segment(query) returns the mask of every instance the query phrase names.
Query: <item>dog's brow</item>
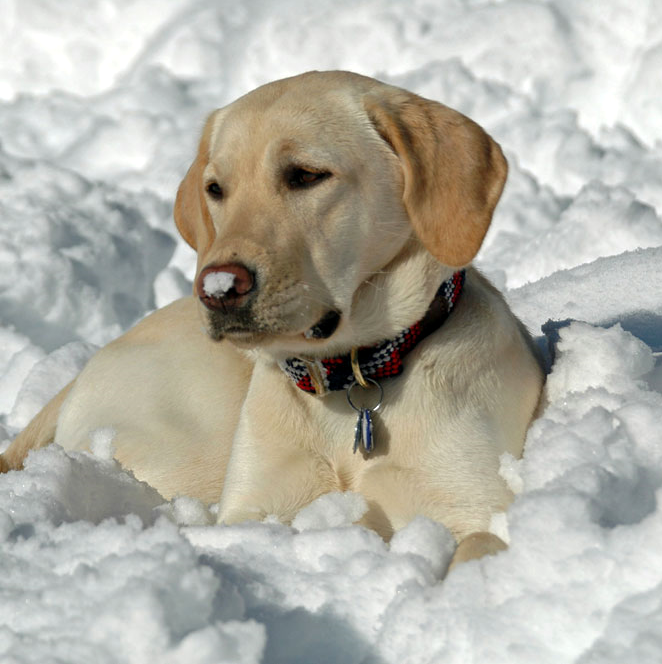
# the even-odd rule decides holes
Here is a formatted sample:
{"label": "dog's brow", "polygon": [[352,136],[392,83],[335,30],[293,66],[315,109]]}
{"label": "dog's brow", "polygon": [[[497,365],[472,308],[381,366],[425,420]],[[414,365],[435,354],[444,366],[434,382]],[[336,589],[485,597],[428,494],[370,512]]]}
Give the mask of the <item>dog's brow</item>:
{"label": "dog's brow", "polygon": [[339,162],[340,156],[337,152],[324,145],[315,144],[310,141],[304,141],[289,138],[279,141],[273,153],[280,162],[286,162],[290,165],[306,168],[321,169],[327,168]]}
{"label": "dog's brow", "polygon": [[203,184],[206,185],[213,181],[218,181],[222,179],[223,174],[221,166],[222,165],[218,163],[218,159],[211,159],[208,163],[203,172],[202,177]]}
{"label": "dog's brow", "polygon": [[321,150],[315,146],[297,141],[291,140],[287,140],[280,145],[277,151],[279,155],[284,155],[291,159],[304,161],[311,160],[317,160],[327,158],[328,154],[326,150]]}

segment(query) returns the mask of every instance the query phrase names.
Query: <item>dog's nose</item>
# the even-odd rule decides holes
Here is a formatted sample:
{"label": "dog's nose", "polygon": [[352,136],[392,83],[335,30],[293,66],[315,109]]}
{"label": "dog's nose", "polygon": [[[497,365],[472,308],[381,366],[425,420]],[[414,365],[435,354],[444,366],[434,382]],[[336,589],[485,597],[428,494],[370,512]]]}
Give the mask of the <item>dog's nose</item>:
{"label": "dog's nose", "polygon": [[240,304],[241,299],[255,288],[254,274],[244,265],[236,263],[219,265],[211,265],[204,268],[199,274],[196,286],[198,297],[206,307],[212,310],[226,310]]}

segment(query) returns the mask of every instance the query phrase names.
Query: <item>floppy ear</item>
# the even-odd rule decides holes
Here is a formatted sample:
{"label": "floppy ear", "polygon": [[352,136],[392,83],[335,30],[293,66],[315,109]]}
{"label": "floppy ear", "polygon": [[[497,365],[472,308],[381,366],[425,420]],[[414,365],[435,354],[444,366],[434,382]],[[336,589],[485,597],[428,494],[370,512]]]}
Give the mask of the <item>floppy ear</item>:
{"label": "floppy ear", "polygon": [[391,86],[385,86],[372,91],[364,97],[364,107],[381,136],[389,143],[400,159],[404,173],[403,201],[415,232],[431,254],[442,263],[451,267],[460,267],[469,263],[478,251],[491,221],[492,215],[502,191],[507,173],[507,163],[500,148],[481,127],[463,115],[443,105]]}
{"label": "floppy ear", "polygon": [[214,114],[207,119],[196,156],[178,189],[174,209],[174,216],[176,225],[184,240],[194,249],[202,249],[209,244],[213,236],[213,227],[204,196],[203,185],[203,172],[209,161],[210,139]]}

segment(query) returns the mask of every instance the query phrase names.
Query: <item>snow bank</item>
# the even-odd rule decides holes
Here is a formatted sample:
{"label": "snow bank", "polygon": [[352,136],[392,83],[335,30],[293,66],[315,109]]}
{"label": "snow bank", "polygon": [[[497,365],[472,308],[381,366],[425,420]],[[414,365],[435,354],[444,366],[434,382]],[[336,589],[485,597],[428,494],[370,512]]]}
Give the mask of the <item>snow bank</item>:
{"label": "snow bank", "polygon": [[111,461],[113,431],[98,431],[93,454],[66,454],[56,446],[31,453],[24,471],[0,475],[0,660],[9,662],[324,663],[609,663],[662,661],[662,432],[662,96],[662,7],[654,3],[502,0],[498,2],[361,0],[218,3],[108,0],[62,3],[8,1],[0,31],[0,227],[0,448],[78,371],[92,352],[150,310],[189,292],[196,258],[177,235],[170,215],[176,187],[190,162],[205,114],[259,84],[308,69],[347,68],[399,84],[458,108],[484,125],[502,143],[510,163],[510,179],[478,261],[530,328],[554,360],[548,382],[546,408],[530,430],[524,459],[502,458],[501,473],[518,496],[507,513],[494,515],[492,529],[510,542],[508,552],[457,567],[443,580],[455,544],[444,527],[419,517],[387,544],[354,523],[366,508],[361,495],[329,494],[302,510],[290,527],[272,521],[217,527],[214,508],[183,495],[168,503]]}

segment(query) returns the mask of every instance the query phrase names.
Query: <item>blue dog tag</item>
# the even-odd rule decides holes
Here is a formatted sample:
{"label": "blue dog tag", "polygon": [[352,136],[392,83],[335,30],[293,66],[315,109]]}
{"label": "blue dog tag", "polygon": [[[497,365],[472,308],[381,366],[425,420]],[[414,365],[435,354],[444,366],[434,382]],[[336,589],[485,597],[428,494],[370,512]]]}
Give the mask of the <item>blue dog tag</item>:
{"label": "blue dog tag", "polygon": [[373,437],[373,428],[372,423],[371,410],[366,408],[360,408],[358,412],[358,418],[355,426],[353,452],[355,453],[360,446],[362,446],[366,453],[370,453],[374,448]]}
{"label": "blue dog tag", "polygon": [[363,416],[362,421],[362,443],[366,453],[370,453],[373,448],[373,439],[372,424],[371,411],[368,409],[362,409]]}
{"label": "blue dog tag", "polygon": [[358,414],[357,421],[354,430],[353,452],[355,453],[362,446],[365,453],[371,453],[374,449],[373,426],[372,413],[380,408],[383,396],[383,391],[378,382],[373,379],[367,381],[379,390],[379,396],[375,405],[370,408],[360,406],[352,401],[351,394],[353,388],[358,387],[358,383],[355,382],[351,384],[347,391],[347,399],[350,405]]}

